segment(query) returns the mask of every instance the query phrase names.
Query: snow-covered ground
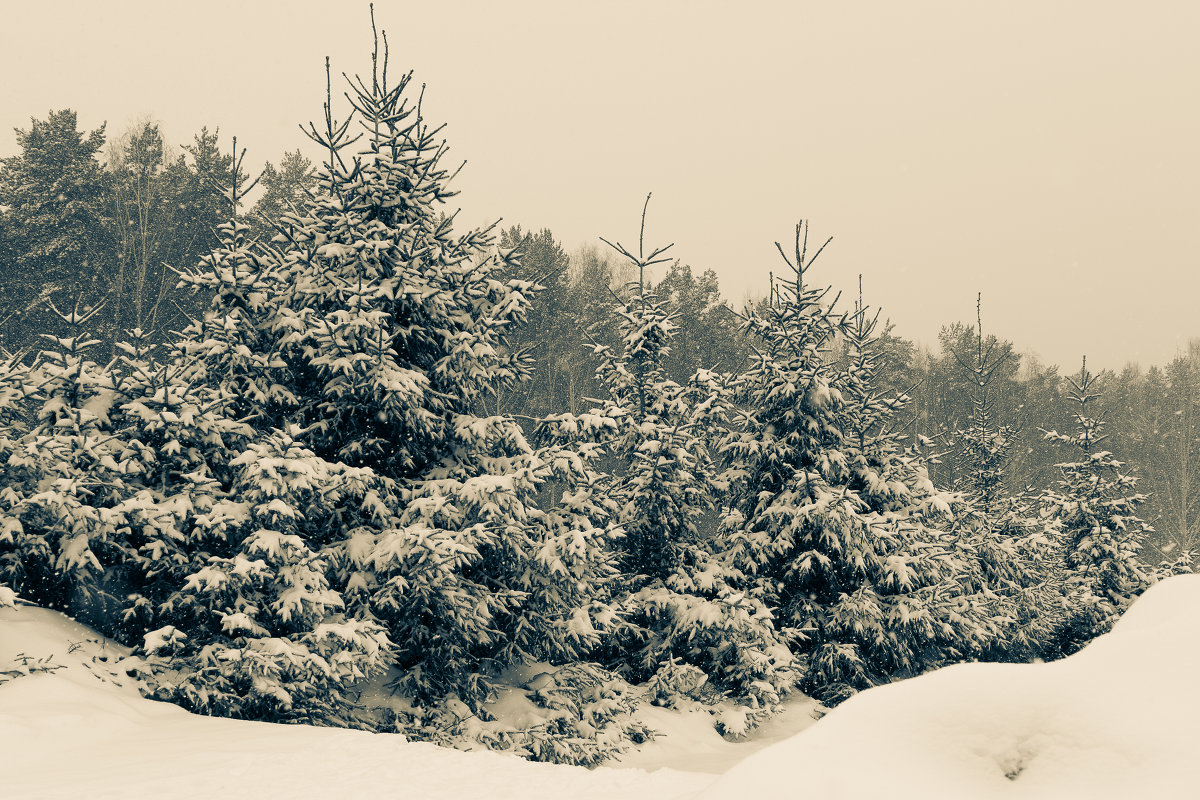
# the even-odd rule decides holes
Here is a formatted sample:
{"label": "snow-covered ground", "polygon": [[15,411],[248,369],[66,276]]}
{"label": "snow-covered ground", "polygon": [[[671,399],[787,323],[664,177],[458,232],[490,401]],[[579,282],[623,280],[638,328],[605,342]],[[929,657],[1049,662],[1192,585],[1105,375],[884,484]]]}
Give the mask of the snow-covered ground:
{"label": "snow-covered ground", "polygon": [[807,731],[742,761],[700,796],[726,799],[735,790],[751,796],[766,790],[776,797],[787,776],[791,796],[817,798],[1138,798],[1200,798],[1200,579],[1198,575],[1171,578],[1148,591],[1120,620],[1114,630],[1066,661],[1034,665],[968,664],[949,667],[921,677],[868,691],[852,698]]}
{"label": "snow-covered ground", "polygon": [[139,697],[132,685],[119,686],[123,651],[59,615],[35,608],[0,609],[0,739],[0,798],[207,798],[252,796],[258,798],[722,798],[739,797],[868,798],[1191,798],[1200,792],[1200,576],[1183,576],[1156,586],[1127,613],[1113,632],[1064,662],[1036,665],[965,664],[860,694],[813,725],[806,704],[797,704],[750,743],[733,744],[710,734],[701,716],[661,715],[651,721],[668,733],[648,750],[629,756],[621,766],[593,770],[533,763],[491,752],[466,753],[406,742],[399,736],[204,718]]}

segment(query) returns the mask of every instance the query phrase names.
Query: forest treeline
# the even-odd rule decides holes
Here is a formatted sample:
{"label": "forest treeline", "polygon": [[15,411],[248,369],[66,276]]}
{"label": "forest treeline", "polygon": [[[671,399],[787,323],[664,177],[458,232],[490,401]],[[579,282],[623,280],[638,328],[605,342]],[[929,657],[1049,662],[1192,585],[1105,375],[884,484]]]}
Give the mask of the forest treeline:
{"label": "forest treeline", "polygon": [[[1200,545],[1200,342],[1199,338],[1164,366],[1131,364],[1118,371],[1103,370],[1096,378],[1103,391],[1094,406],[1109,425],[1106,445],[1139,480],[1139,490],[1147,495],[1142,513],[1154,528],[1147,557],[1156,562]],[[612,292],[630,277],[621,264],[596,248],[582,248],[570,255],[548,230],[525,231],[518,227],[503,231],[504,244],[523,248],[522,277],[545,280],[547,288],[516,341],[535,355],[535,379],[505,403],[515,413],[535,416],[562,409],[575,410],[603,393],[597,382],[595,354],[578,344],[580,331],[604,333]],[[895,426],[909,444],[922,446],[932,478],[940,485],[954,486],[962,481],[953,456],[956,431],[966,428],[973,410],[973,362],[978,343],[976,321],[947,321],[933,346],[903,338],[882,319],[878,378],[881,392],[909,397],[904,407],[897,410]],[[991,379],[996,421],[1014,434],[1004,479],[1013,490],[1045,491],[1062,477],[1058,465],[1070,456],[1045,433],[1071,431],[1077,411],[1070,382],[1080,369],[1044,363],[1034,352],[1018,352],[1011,340],[985,331],[982,345],[1000,363]],[[678,331],[664,365],[672,380],[681,381],[701,366],[738,372],[753,358],[753,342],[741,333],[744,309],[735,309],[721,294],[716,273],[671,260],[652,290],[670,301]]]}
{"label": "forest treeline", "polygon": [[[19,153],[0,160],[0,269],[5,291],[0,300],[0,343],[10,352],[36,353],[43,345],[42,334],[62,326],[53,304],[106,304],[88,325],[88,333],[112,347],[122,331],[140,329],[159,343],[203,313],[208,296],[181,286],[175,270],[196,261],[218,245],[218,229],[229,213],[218,188],[226,182],[232,156],[220,151],[218,134],[204,129],[172,159],[155,122],[138,122],[110,141],[99,131],[79,131],[73,110],[53,111],[18,134]],[[497,399],[496,409],[533,417],[563,410],[577,412],[602,392],[596,373],[598,358],[581,340],[581,332],[606,337],[613,294],[631,278],[628,267],[594,244],[570,251],[548,230],[524,230],[518,226],[501,231],[501,245],[522,249],[521,266],[511,277],[536,281],[544,287],[513,340],[532,356],[532,380]],[[1151,559],[1195,548],[1200,541],[1200,348],[1199,339],[1164,366],[1131,365],[1099,375],[1105,391],[1098,404],[1110,427],[1109,447],[1137,477],[1147,498],[1144,514],[1153,524]],[[937,458],[971,414],[971,382],[964,362],[975,347],[975,324],[948,320],[934,346],[913,342],[888,329],[882,336],[880,381],[888,391],[910,395],[900,426],[912,442],[929,439],[931,476],[949,487],[957,482],[954,459]],[[1017,434],[1005,476],[1011,486],[1044,491],[1058,479],[1062,452],[1045,439],[1045,431],[1070,429],[1074,413],[1066,377],[1077,369],[1044,363],[1032,352],[1019,353],[1003,335],[987,333],[984,344],[1004,360],[994,377],[997,420]],[[716,273],[673,260],[659,266],[652,291],[670,301],[678,332],[664,361],[669,376],[678,382],[701,366],[736,372],[749,363],[753,347],[740,332],[742,312],[722,297]],[[254,237],[273,236],[271,222],[294,205],[299,207],[316,185],[314,165],[297,148],[260,172],[258,197],[244,217]]]}
{"label": "forest treeline", "polygon": [[[592,764],[648,734],[628,713],[636,703],[734,702],[717,723],[726,735],[742,735],[796,689],[833,704],[861,689],[959,661],[1057,659],[1101,634],[1147,585],[1191,566],[1194,350],[1163,370],[1065,374],[1020,355],[976,320],[947,325],[935,353],[889,333],[861,290],[847,302],[816,280],[813,265],[825,248],[801,223],[780,249],[782,274],[762,300],[737,310],[721,298],[715,273],[696,271],[653,243],[653,209],[642,208],[642,239],[568,253],[549,230],[456,230],[440,129],[423,118],[405,76],[390,85],[380,64],[349,86],[352,116],[309,126],[323,163],[292,153],[263,174],[264,194],[249,208],[243,154],[206,131],[169,159],[153,123],[106,144],[102,131],[79,132],[73,112],[57,111],[18,134],[20,153],[0,161],[6,359],[0,372],[0,602],[22,599],[65,611],[134,648],[144,691],[203,714],[364,726],[443,741],[453,732],[540,759]],[[502,685],[523,691],[538,723],[498,730],[487,709]],[[401,699],[381,711],[355,702],[363,681],[384,674]],[[1147,542],[1173,543],[1161,565]]]}

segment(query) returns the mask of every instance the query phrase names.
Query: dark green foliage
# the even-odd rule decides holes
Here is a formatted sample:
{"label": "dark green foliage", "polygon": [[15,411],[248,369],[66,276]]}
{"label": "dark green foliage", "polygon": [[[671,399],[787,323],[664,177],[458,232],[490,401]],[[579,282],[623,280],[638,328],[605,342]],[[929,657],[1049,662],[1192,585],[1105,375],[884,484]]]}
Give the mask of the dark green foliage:
{"label": "dark green foliage", "polygon": [[1151,529],[1138,517],[1138,508],[1147,498],[1135,491],[1137,481],[1113,455],[1101,446],[1109,438],[1103,431],[1104,423],[1093,416],[1096,402],[1100,397],[1096,376],[1087,370],[1085,361],[1078,377],[1069,379],[1072,399],[1077,405],[1075,434],[1045,433],[1047,439],[1074,449],[1075,461],[1059,464],[1063,475],[1057,487],[1046,495],[1047,510],[1060,525],[1065,547],[1066,587],[1075,607],[1062,636],[1061,650],[1069,653],[1109,629],[1119,614],[1152,582],[1149,569],[1140,561],[1139,552]]}
{"label": "dark green foliage", "polygon": [[[299,426],[295,437],[323,461],[369,472],[380,481],[372,502],[386,519],[380,526],[349,526],[333,531],[331,545],[343,553],[340,582],[352,614],[382,622],[392,641],[397,687],[422,703],[438,702],[452,692],[475,708],[490,697],[492,681],[510,664],[543,659],[572,660],[595,645],[609,571],[605,520],[588,520],[590,501],[574,491],[589,484],[587,458],[554,448],[535,450],[513,418],[486,414],[501,390],[512,390],[527,374],[525,359],[510,347],[509,336],[525,321],[534,284],[507,276],[520,273],[516,254],[495,246],[489,229],[458,233],[440,206],[453,195],[440,129],[431,126],[410,93],[411,73],[389,84],[385,58],[377,55],[371,76],[351,83],[352,118],[336,124],[327,105],[324,125],[309,132],[328,152],[311,197],[296,213],[282,215],[279,236],[255,264],[269,286],[264,309],[243,314],[262,338],[255,348],[270,356],[249,366],[256,392],[277,402],[275,408],[255,411],[256,425],[269,425],[273,414]],[[565,491],[561,501],[540,503],[542,488],[550,480]],[[351,124],[364,131],[361,139],[350,135]]]}
{"label": "dark green foliage", "polygon": [[741,320],[721,296],[716,274],[710,269],[696,276],[689,265],[676,260],[671,262],[665,275],[654,287],[653,292],[672,308],[672,317],[678,332],[669,351],[663,358],[663,367],[668,377],[679,383],[684,383],[700,370],[716,370],[736,374],[748,364],[749,350],[741,333]]}
{"label": "dark green foliage", "polygon": [[32,119],[30,128],[16,131],[20,153],[0,160],[0,207],[4,207],[5,259],[0,264],[6,271],[1,277],[5,290],[0,312],[2,341],[8,349],[39,346],[38,333],[66,331],[58,316],[48,310],[49,299],[68,309],[79,300],[85,308],[100,302],[107,288],[106,274],[111,254],[110,236],[104,209],[109,179],[97,158],[104,145],[104,126],[89,133],[78,130],[74,110],[51,111],[45,120]]}
{"label": "dark green foliage", "polygon": [[279,227],[283,225],[284,215],[298,213],[308,201],[316,187],[316,179],[314,165],[297,150],[284,153],[277,167],[270,162],[266,163],[259,180],[262,192],[250,215],[250,224],[255,238],[266,241],[274,237]]}
{"label": "dark green foliage", "polygon": [[499,246],[519,252],[521,258],[508,266],[504,276],[539,287],[537,302],[530,306],[525,324],[511,332],[510,347],[530,360],[530,380],[517,389],[499,394],[504,411],[540,418],[565,409],[573,409],[573,400],[577,403],[582,374],[589,361],[580,342],[579,290],[572,282],[570,272],[571,260],[548,229],[534,234],[515,226],[502,232]]}
{"label": "dark green foliage", "polygon": [[[726,559],[743,575],[751,594],[772,608],[781,632],[801,659],[805,689],[834,702],[860,688],[961,658],[990,639],[990,620],[972,608],[960,585],[975,568],[972,552],[955,553],[946,533],[936,527],[950,511],[948,500],[931,487],[922,465],[900,451],[888,428],[897,400],[885,400],[876,387],[874,325],[860,305],[851,315],[835,315],[826,304],[826,292],[804,283],[813,258],[807,256],[806,231],[798,225],[793,279],[777,285],[772,301],[749,315],[745,329],[759,340],[754,366],[742,376],[742,411],[726,443],[734,501],[725,518]],[[828,356],[840,339],[846,357],[840,369]]]}

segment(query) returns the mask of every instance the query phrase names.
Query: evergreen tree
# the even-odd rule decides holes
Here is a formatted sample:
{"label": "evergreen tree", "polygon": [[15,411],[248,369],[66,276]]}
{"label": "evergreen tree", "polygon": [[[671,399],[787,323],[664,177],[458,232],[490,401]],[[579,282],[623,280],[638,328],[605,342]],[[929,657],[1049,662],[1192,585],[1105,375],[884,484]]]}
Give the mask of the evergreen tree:
{"label": "evergreen tree", "polygon": [[967,425],[955,431],[952,440],[952,457],[956,466],[955,488],[968,494],[981,511],[990,514],[997,514],[1007,498],[1005,472],[1018,433],[1013,427],[996,422],[992,384],[1001,370],[1005,369],[1014,358],[1010,347],[1001,346],[993,337],[984,339],[981,320],[967,351],[951,350],[951,354],[960,367],[960,376],[970,387],[971,412]]}
{"label": "evergreen tree", "polygon": [[1053,522],[1041,518],[1034,507],[1035,501],[1027,492],[1009,493],[1005,476],[1017,431],[995,421],[992,382],[1012,357],[1010,349],[993,346],[993,340],[983,337],[979,297],[975,338],[968,353],[951,351],[962,372],[962,379],[971,386],[972,413],[967,427],[955,431],[951,443],[951,456],[956,464],[956,488],[966,502],[956,521],[957,545],[966,556],[977,558],[980,569],[965,585],[975,602],[988,609],[999,634],[981,655],[990,659],[1019,661],[1054,655],[1053,641],[1065,621],[1065,607],[1061,587],[1061,539]]}
{"label": "evergreen tree", "polygon": [[[346,546],[360,592],[352,613],[372,615],[384,624],[394,643],[399,688],[423,701],[456,693],[473,705],[488,697],[492,678],[508,664],[571,653],[594,636],[588,610],[602,578],[585,566],[602,563],[602,532],[580,532],[573,542],[537,508],[536,497],[553,468],[528,443],[512,418],[483,415],[484,401],[526,374],[523,359],[508,347],[509,331],[525,319],[532,284],[501,279],[515,255],[493,249],[489,229],[454,234],[452,217],[439,213],[438,205],[451,197],[444,144],[408,95],[411,73],[389,84],[386,51],[379,57],[378,40],[370,78],[351,82],[352,118],[336,124],[327,102],[324,126],[308,132],[327,151],[312,199],[297,214],[285,214],[265,270],[283,291],[269,297],[262,324],[271,358],[262,381],[281,402],[280,414],[299,423],[298,440],[324,461],[370,471],[382,480],[391,517],[384,530],[359,531]],[[360,152],[351,155],[349,147],[361,139]],[[363,134],[349,135],[355,121]]]}
{"label": "evergreen tree", "polygon": [[29,130],[16,130],[20,154],[0,160],[0,205],[8,208],[4,215],[10,258],[2,265],[11,270],[3,276],[5,291],[3,318],[7,323],[0,331],[9,350],[40,347],[39,333],[68,333],[60,316],[49,311],[47,303],[51,298],[61,307],[70,307],[79,299],[85,308],[98,304],[108,286],[104,276],[113,257],[104,206],[107,178],[97,157],[104,145],[104,126],[90,133],[78,130],[76,114],[73,110],[51,111],[45,120],[32,119]]}
{"label": "evergreen tree", "polygon": [[1087,370],[1085,360],[1077,378],[1069,378],[1070,396],[1077,405],[1075,434],[1044,432],[1047,440],[1076,448],[1081,460],[1060,464],[1062,478],[1057,489],[1047,494],[1048,512],[1060,523],[1064,539],[1068,590],[1078,605],[1064,633],[1063,650],[1069,653],[1110,628],[1115,619],[1152,581],[1138,554],[1151,528],[1137,516],[1137,509],[1147,498],[1135,492],[1137,481],[1111,453],[1099,446],[1107,440],[1102,421],[1093,416],[1096,401],[1100,399],[1096,376]]}
{"label": "evergreen tree", "polygon": [[376,530],[390,518],[379,509],[379,479],[373,473],[323,461],[297,441],[291,429],[250,427],[243,417],[261,424],[279,400],[258,382],[273,366],[269,352],[263,353],[262,310],[269,287],[264,269],[245,243],[246,228],[237,215],[247,189],[235,142],[226,182],[231,221],[222,227],[220,247],[185,274],[191,283],[212,289],[211,309],[155,360],[143,334],[122,345],[120,390],[125,470],[138,485],[123,507],[131,543],[137,546],[127,576],[130,604],[123,619],[130,639],[141,640],[147,653],[146,680],[153,694],[202,713],[270,720],[349,721],[345,688],[386,667],[391,649],[384,629],[369,617],[350,615],[336,581],[348,570],[342,540],[345,531]]}
{"label": "evergreen tree", "polygon": [[[955,600],[954,579],[960,570],[938,533],[928,530],[927,520],[945,513],[945,499],[930,486],[916,465],[897,455],[879,427],[887,407],[872,391],[872,329],[860,308],[852,315],[835,315],[824,292],[806,283],[807,272],[825,245],[808,257],[806,226],[797,226],[794,260],[784,257],[794,277],[773,287],[771,301],[749,314],[745,328],[759,343],[752,368],[743,375],[738,425],[724,444],[734,490],[724,524],[730,564],[743,574],[752,594],[773,608],[781,631],[801,660],[806,691],[835,702],[857,689],[962,656],[972,641],[987,632],[962,601]],[[841,372],[829,357],[841,337],[850,341],[849,362]]]}
{"label": "evergreen tree", "polygon": [[[841,324],[823,304],[826,294],[804,284],[805,273],[812,263],[807,256],[807,231],[797,226],[797,261],[786,261],[794,272],[794,281],[772,288],[772,301],[749,314],[744,329],[759,343],[749,371],[742,376],[741,412],[723,450],[732,467],[732,502],[724,522],[731,564],[745,575],[755,597],[774,609],[782,635],[803,659],[807,689],[824,696],[823,676],[832,675],[834,684],[867,683],[867,668],[856,647],[826,635],[829,608],[858,587],[852,560],[871,549],[871,534],[859,511],[859,502],[842,484],[846,475],[840,418],[843,400],[824,357]],[[841,555],[850,558],[849,570]]]}
{"label": "evergreen tree", "polygon": [[[979,567],[974,553],[957,547],[949,530],[962,506],[958,495],[935,488],[925,464],[912,449],[903,447],[899,424],[909,394],[889,394],[881,387],[888,357],[896,351],[894,341],[878,333],[878,313],[870,316],[863,301],[860,275],[859,296],[853,312],[840,332],[844,343],[843,370],[837,380],[843,399],[843,450],[847,465],[847,483],[864,505],[863,511],[876,534],[876,555],[885,565],[873,579],[871,601],[843,616],[844,636],[858,631],[859,646],[877,676],[911,675],[974,655],[995,639],[998,629],[982,605],[971,601],[964,590]],[[870,628],[865,625],[863,611],[872,612]]]}
{"label": "evergreen tree", "polygon": [[[620,519],[626,535],[622,544],[628,573],[662,580],[679,564],[681,543],[695,538],[696,518],[702,509],[698,499],[705,494],[702,481],[709,465],[692,461],[696,458],[707,459],[703,438],[693,435],[697,426],[712,423],[689,412],[695,403],[678,384],[667,379],[662,364],[676,328],[671,316],[650,290],[645,278],[645,268],[669,260],[660,256],[669,246],[644,254],[645,209],[638,257],[619,245],[611,245],[638,269],[634,296],[616,309],[621,346],[619,351],[598,342],[593,348],[602,361],[597,375],[608,390],[610,403],[600,413],[617,421],[615,438],[609,446],[621,472],[623,465],[633,475],[618,475],[614,495],[621,505]],[[684,448],[684,439],[695,446]]]}
{"label": "evergreen tree", "polygon": [[637,281],[630,284],[632,296],[615,308],[619,346],[594,341],[593,347],[601,363],[596,375],[609,396],[590,416],[605,423],[591,428],[600,433],[609,466],[606,494],[615,504],[615,517],[625,535],[618,542],[622,572],[615,603],[623,622],[608,646],[607,660],[638,682],[649,680],[661,702],[671,702],[702,688],[748,699],[756,706],[773,706],[795,681],[790,652],[778,638],[769,609],[732,586],[736,576],[713,553],[716,500],[725,489],[712,447],[726,418],[725,377],[701,368],[683,386],[667,376],[665,366],[676,331],[671,314],[653,292],[646,275],[647,268],[664,261],[665,246],[647,254],[644,248],[645,208],[637,255],[617,243],[610,245],[636,269]]}
{"label": "evergreen tree", "polygon": [[346,603],[328,581],[334,567],[330,553],[321,551],[330,526],[348,522],[336,512],[349,510],[367,498],[372,477],[317,459],[288,433],[279,431],[250,443],[228,464],[231,476],[222,500],[197,508],[191,538],[192,569],[181,586],[164,600],[154,615],[167,625],[145,634],[150,686],[155,697],[171,700],[197,712],[242,718],[289,721],[347,721],[353,717],[345,689],[387,668],[390,646],[385,630],[373,620],[344,615]]}
{"label": "evergreen tree", "polygon": [[112,509],[121,524],[126,558],[110,570],[109,580],[120,589],[122,617],[108,625],[114,636],[130,644],[140,644],[146,632],[161,625],[162,605],[229,540],[233,505],[227,495],[229,462],[250,437],[251,429],[221,413],[213,392],[203,385],[199,368],[170,349],[154,344],[149,334],[137,328],[116,345],[120,354],[111,366],[113,393],[109,415],[116,460],[124,477],[121,499]]}
{"label": "evergreen tree", "polygon": [[285,214],[296,214],[303,208],[316,186],[314,165],[297,150],[283,153],[277,168],[271,161],[265,164],[260,180],[263,192],[254,206],[250,216],[250,224],[256,238],[268,240],[273,237]]}
{"label": "evergreen tree", "polygon": [[[119,596],[110,591],[107,579],[111,569],[128,561],[129,551],[115,508],[128,492],[110,415],[116,396],[112,372],[90,358],[99,342],[86,335],[86,327],[100,310],[98,306],[61,311],[50,301],[49,308],[58,318],[66,336],[43,335],[54,347],[43,352],[37,366],[23,370],[10,361],[6,394],[9,417],[6,432],[8,454],[6,486],[0,498],[4,520],[0,546],[3,581],[29,601],[72,614],[107,631],[120,608]],[[25,425],[25,410],[32,412],[29,424]],[[13,381],[29,382],[21,389]]]}

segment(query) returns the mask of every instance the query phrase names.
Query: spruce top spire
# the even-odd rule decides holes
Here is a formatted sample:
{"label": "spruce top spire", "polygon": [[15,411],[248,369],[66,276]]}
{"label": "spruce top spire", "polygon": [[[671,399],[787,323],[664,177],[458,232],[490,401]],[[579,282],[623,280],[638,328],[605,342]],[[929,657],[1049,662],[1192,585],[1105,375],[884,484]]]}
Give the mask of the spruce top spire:
{"label": "spruce top spire", "polygon": [[811,302],[818,302],[827,293],[828,289],[818,293],[815,301],[806,298],[805,275],[824,250],[833,240],[832,235],[808,258],[808,240],[810,225],[804,220],[800,220],[795,227],[794,258],[789,258],[778,240],[775,245],[782,258],[794,275],[791,284],[794,302],[800,311]]}
{"label": "spruce top spire", "polygon": [[600,236],[600,239],[635,265],[638,269],[638,285],[639,295],[645,294],[645,268],[672,260],[662,255],[673,246],[673,242],[654,249],[647,255],[645,251],[645,228],[648,205],[653,193],[648,193],[643,207],[639,232],[638,253],[635,257],[628,249],[618,242],[614,243]]}

